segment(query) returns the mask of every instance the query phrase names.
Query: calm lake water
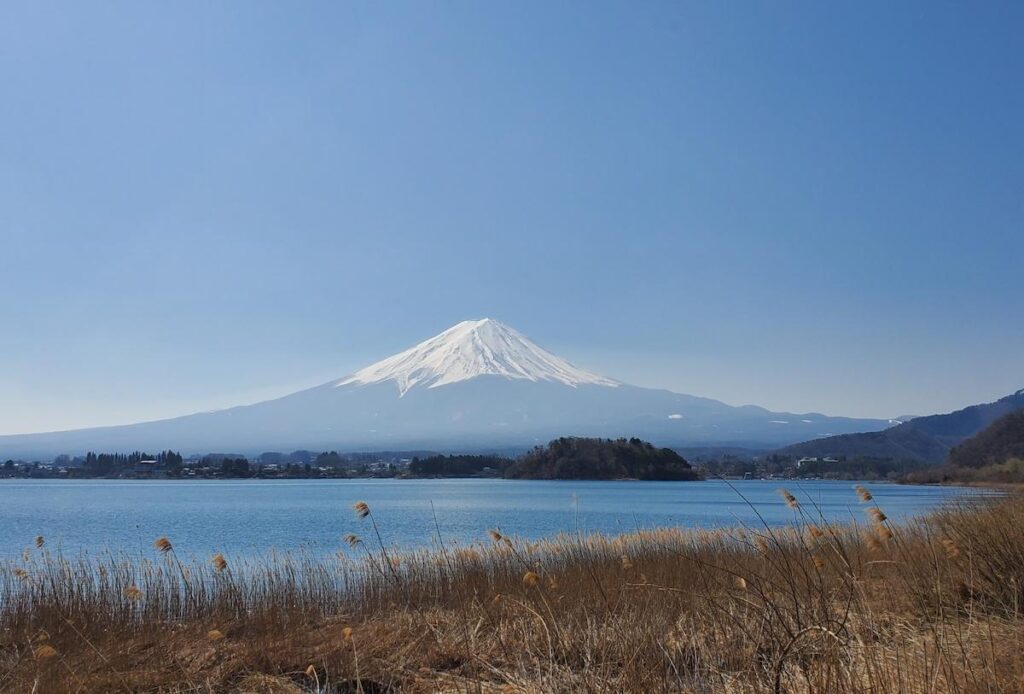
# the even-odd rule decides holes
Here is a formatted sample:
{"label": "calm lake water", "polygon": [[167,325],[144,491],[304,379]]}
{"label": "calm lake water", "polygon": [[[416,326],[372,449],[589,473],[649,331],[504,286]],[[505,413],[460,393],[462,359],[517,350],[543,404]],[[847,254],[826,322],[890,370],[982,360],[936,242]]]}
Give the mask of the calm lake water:
{"label": "calm lake water", "polygon": [[[793,512],[785,506],[777,490],[784,485],[810,510],[813,501],[829,519],[864,522],[865,517],[851,482],[815,481],[747,481],[667,482],[564,482],[463,479],[455,480],[291,480],[214,481],[0,480],[0,558],[10,558],[31,545],[38,534],[46,537],[48,548],[72,553],[108,550],[153,554],[152,541],[162,535],[170,537],[180,555],[208,556],[217,551],[236,556],[266,553],[270,549],[332,554],[342,545],[340,538],[350,531],[366,537],[370,522],[355,519],[351,504],[365,500],[370,506],[387,543],[405,548],[428,547],[437,542],[431,503],[445,542],[469,543],[484,540],[489,527],[522,537],[535,538],[576,530],[617,533],[658,526],[724,526],[759,523],[754,511],[739,495],[745,496],[769,524],[793,523]],[[983,493],[969,489],[866,483],[887,515],[898,520],[921,514],[952,498]]]}

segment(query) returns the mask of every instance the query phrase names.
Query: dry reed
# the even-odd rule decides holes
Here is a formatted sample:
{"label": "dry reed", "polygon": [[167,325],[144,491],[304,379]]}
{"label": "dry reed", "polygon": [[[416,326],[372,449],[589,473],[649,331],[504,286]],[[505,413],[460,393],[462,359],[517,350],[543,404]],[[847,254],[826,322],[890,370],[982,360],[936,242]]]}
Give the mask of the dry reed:
{"label": "dry reed", "polygon": [[[522,541],[492,530],[474,545],[399,554],[385,544],[386,517],[378,523],[365,502],[353,507],[372,526],[373,547],[353,535],[343,539],[350,553],[333,560],[304,554],[229,558],[219,553],[210,561],[179,561],[169,538],[158,539],[151,559],[114,554],[72,557],[50,552],[41,540],[26,556],[0,563],[0,691],[342,691],[845,692],[960,692],[1017,690],[1024,679],[1024,499],[1016,496],[950,506],[914,522],[894,527],[877,506],[869,507],[869,526],[827,524],[810,504],[781,491],[796,520],[791,526],[711,530],[658,529],[617,536],[569,534],[541,541]],[[868,489],[856,489],[864,503],[874,502]]]}

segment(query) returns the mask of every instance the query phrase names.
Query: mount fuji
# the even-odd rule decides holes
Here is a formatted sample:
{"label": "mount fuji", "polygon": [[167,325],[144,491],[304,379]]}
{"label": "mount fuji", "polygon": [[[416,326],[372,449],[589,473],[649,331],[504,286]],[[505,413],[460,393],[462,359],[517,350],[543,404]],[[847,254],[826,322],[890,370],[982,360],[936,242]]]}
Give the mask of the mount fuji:
{"label": "mount fuji", "polygon": [[464,321],[413,347],[338,380],[272,400],[227,409],[129,425],[46,433],[0,436],[0,458],[94,451],[158,450],[171,449],[192,453],[223,451],[250,453],[299,449],[371,450],[424,448],[465,451],[530,446],[560,436],[643,437],[661,445],[737,445],[775,447],[828,435],[879,430],[891,426],[891,421],[773,412],[757,406],[731,406],[713,399],[633,386],[579,368],[494,319]]}

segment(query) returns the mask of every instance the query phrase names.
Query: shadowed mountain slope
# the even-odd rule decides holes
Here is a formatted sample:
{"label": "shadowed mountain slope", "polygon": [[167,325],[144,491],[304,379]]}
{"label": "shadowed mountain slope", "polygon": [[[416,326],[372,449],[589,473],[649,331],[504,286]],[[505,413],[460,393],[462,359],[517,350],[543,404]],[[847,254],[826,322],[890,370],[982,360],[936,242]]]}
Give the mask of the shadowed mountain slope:
{"label": "shadowed mountain slope", "polygon": [[984,430],[953,448],[949,456],[949,463],[954,466],[963,467],[979,467],[1002,464],[1013,458],[1024,460],[1024,409],[1000,417]]}
{"label": "shadowed mountain slope", "polygon": [[954,446],[973,436],[1004,415],[1024,409],[1024,388],[995,402],[970,406],[950,413],[915,418],[882,431],[850,434],[822,438],[788,446],[776,452],[780,454],[800,457],[807,456],[812,457],[835,456],[888,458],[923,461],[937,464],[944,462]]}

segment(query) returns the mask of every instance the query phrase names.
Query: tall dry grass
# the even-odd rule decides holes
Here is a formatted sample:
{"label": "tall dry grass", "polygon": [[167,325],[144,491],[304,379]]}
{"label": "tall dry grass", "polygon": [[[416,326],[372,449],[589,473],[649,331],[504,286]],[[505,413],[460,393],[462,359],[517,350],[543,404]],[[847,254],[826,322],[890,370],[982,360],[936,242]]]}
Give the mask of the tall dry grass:
{"label": "tall dry grass", "polygon": [[397,554],[387,546],[387,518],[378,519],[366,504],[355,505],[366,534],[344,538],[337,560],[286,554],[251,561],[220,553],[203,562],[180,560],[171,539],[159,538],[148,561],[115,554],[71,559],[49,551],[42,537],[25,556],[0,566],[0,691],[240,691],[805,692],[1014,692],[1024,685],[1024,622],[1019,611],[1024,591],[1024,499],[1018,496],[951,506],[911,524],[894,526],[866,489],[858,489],[866,515],[859,526],[824,523],[814,507],[783,491],[794,517],[791,527],[756,526],[712,531],[667,529],[616,536],[570,534],[533,543],[492,532],[474,547],[448,546],[439,530],[436,550]]}

